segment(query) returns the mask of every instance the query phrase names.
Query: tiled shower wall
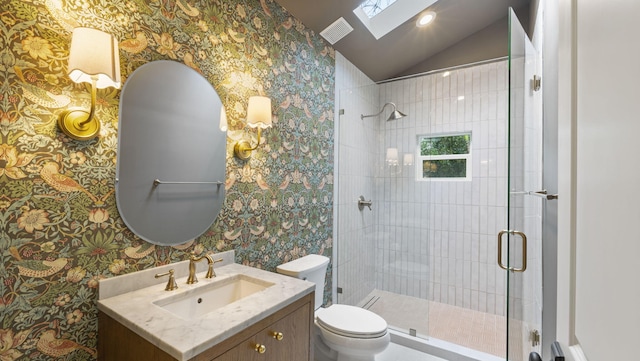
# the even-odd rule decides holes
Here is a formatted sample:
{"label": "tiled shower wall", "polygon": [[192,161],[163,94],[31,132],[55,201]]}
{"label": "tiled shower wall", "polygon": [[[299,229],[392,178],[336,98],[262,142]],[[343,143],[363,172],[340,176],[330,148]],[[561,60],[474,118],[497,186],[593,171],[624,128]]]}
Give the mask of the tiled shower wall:
{"label": "tiled shower wall", "polygon": [[[335,118],[336,140],[336,179],[334,184],[336,191],[334,218],[336,220],[334,258],[336,265],[336,284],[343,292],[334,295],[334,302],[355,305],[375,288],[375,245],[374,240],[375,212],[365,209],[360,211],[356,202],[360,195],[372,200],[375,189],[375,175],[374,170],[376,160],[378,124],[371,119],[360,120],[360,113],[369,114],[377,112],[379,93],[377,85],[340,54],[336,52],[336,114]],[[340,115],[340,109],[344,109],[344,114]],[[374,203],[374,210],[379,206]]]}
{"label": "tiled shower wall", "polygon": [[[377,264],[385,266],[376,268],[376,288],[495,314],[504,314],[504,272],[497,267],[496,235],[506,224],[507,168],[507,61],[500,61],[451,71],[391,82],[380,85],[380,104],[393,101],[408,117],[392,122],[377,119],[381,125],[378,162],[376,182],[380,207],[376,217]],[[472,132],[472,181],[426,181],[416,180],[421,165],[416,162],[418,136]],[[400,165],[392,166],[383,163],[387,148],[398,148]],[[403,154],[412,154],[414,159],[412,166],[403,164]]]}

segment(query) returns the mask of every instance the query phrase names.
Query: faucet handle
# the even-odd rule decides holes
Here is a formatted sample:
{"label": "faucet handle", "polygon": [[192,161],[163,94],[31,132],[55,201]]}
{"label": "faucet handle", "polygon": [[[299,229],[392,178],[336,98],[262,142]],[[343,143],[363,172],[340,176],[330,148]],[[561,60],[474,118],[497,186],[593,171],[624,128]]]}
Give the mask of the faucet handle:
{"label": "faucet handle", "polygon": [[160,274],[156,274],[154,278],[158,278],[163,277],[168,275],[169,277],[167,284],[165,288],[166,291],[170,291],[178,288],[174,275],[174,269],[170,269],[168,272]]}
{"label": "faucet handle", "polygon": [[223,260],[221,257],[220,259],[214,260],[208,264],[208,271],[205,277],[206,278],[211,278],[216,277],[216,275],[214,269],[214,264],[216,263],[223,262]]}

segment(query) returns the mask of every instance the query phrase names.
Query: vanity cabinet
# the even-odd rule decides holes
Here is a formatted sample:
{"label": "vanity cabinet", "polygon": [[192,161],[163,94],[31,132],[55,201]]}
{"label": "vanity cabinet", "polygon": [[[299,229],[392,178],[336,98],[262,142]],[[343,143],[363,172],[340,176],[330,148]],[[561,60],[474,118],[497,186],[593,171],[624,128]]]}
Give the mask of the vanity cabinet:
{"label": "vanity cabinet", "polygon": [[[309,305],[307,302],[304,306],[299,308],[283,318],[272,324],[266,327],[218,357],[214,358],[215,361],[272,361],[293,360],[310,360],[309,315]],[[201,358],[197,357],[196,360],[209,360],[205,357]]]}
{"label": "vanity cabinet", "polygon": [[[190,361],[281,361],[285,360],[306,361],[313,361],[313,351],[311,334],[314,311],[314,293],[312,292],[282,309],[270,315],[188,360]],[[99,313],[98,360],[107,361],[123,361],[127,360],[146,361],[172,361],[176,359],[102,312]]]}

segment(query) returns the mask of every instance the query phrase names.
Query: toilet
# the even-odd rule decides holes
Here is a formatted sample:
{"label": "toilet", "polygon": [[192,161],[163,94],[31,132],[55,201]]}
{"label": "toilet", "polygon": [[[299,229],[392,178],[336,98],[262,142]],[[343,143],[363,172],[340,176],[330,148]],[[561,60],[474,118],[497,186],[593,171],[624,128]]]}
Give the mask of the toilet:
{"label": "toilet", "polygon": [[374,361],[375,355],[385,350],[390,342],[390,337],[386,322],[383,318],[372,312],[359,307],[337,304],[322,308],[326,270],[330,258],[319,255],[308,255],[276,267],[278,273],[312,282],[316,285],[315,296],[314,348],[315,361]]}

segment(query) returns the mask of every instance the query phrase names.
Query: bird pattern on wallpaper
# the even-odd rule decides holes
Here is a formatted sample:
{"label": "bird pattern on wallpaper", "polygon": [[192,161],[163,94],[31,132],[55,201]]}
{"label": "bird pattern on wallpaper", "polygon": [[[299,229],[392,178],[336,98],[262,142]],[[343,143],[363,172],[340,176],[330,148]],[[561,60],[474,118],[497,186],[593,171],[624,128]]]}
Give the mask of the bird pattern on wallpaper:
{"label": "bird pattern on wallpaper", "polygon": [[60,173],[60,165],[54,162],[47,162],[42,165],[40,172],[40,177],[49,185],[57,191],[66,193],[69,192],[80,192],[84,193],[96,203],[102,203],[97,198],[77,182],[70,177]]}
{"label": "bird pattern on wallpaper", "polygon": [[46,260],[23,260],[15,247],[10,247],[9,251],[16,260],[12,263],[17,266],[20,275],[27,277],[40,278],[49,277],[63,269],[67,265],[68,261],[66,258],[59,258],[52,261]]}
{"label": "bird pattern on wallpaper", "polygon": [[[33,360],[96,360],[97,339],[97,293],[99,280],[186,259],[191,252],[235,250],[238,262],[272,271],[280,263],[311,253],[330,255],[332,247],[334,50],[320,38],[272,0],[0,0],[0,73],[4,74],[0,103],[0,257],[0,361]],[[212,227],[196,240],[170,247],[155,246],[142,241],[128,229],[119,215],[114,194],[118,127],[119,89],[98,89],[95,115],[102,125],[98,138],[83,143],[67,138],[57,128],[57,116],[68,107],[88,108],[91,99],[86,85],[73,83],[66,74],[71,30],[78,26],[92,27],[112,33],[119,41],[122,79],[125,86],[127,77],[140,66],[154,60],[170,60],[185,63],[208,79],[222,99],[229,120],[225,205]],[[244,127],[247,99],[256,94],[271,96],[274,106],[274,126],[263,132],[263,142],[247,163],[232,157],[233,139],[256,135]]]}
{"label": "bird pattern on wallpaper", "polygon": [[137,31],[134,38],[128,38],[124,40],[119,43],[119,48],[125,51],[130,53],[135,54],[142,52],[148,46],[148,42],[145,33],[141,31]]}
{"label": "bird pattern on wallpaper", "polygon": [[48,330],[43,332],[36,345],[37,349],[47,356],[58,358],[62,357],[74,351],[79,349],[83,350],[91,356],[96,357],[97,353],[94,349],[86,347],[68,339],[58,338],[57,339],[55,330]]}
{"label": "bird pattern on wallpaper", "polygon": [[21,81],[23,96],[29,100],[44,107],[53,108],[61,108],[67,106],[71,100],[69,96],[62,94],[57,95],[43,89],[26,81],[23,70],[19,67],[15,65],[14,69],[15,73]]}

